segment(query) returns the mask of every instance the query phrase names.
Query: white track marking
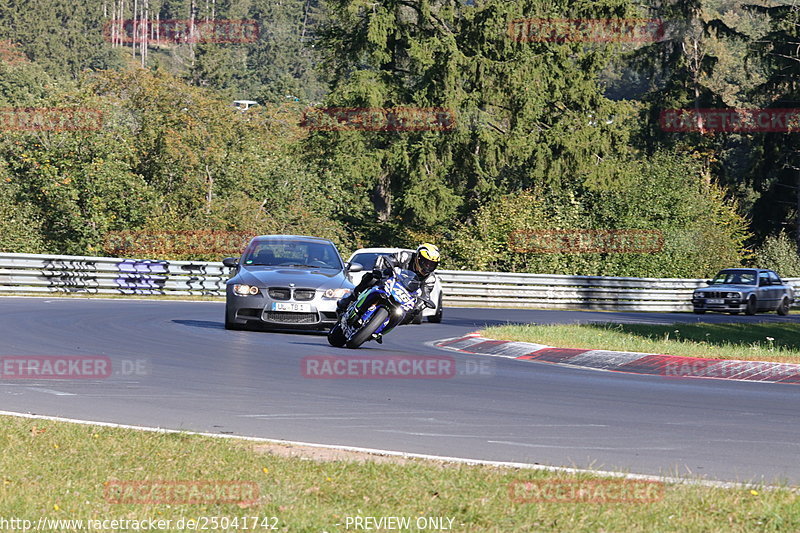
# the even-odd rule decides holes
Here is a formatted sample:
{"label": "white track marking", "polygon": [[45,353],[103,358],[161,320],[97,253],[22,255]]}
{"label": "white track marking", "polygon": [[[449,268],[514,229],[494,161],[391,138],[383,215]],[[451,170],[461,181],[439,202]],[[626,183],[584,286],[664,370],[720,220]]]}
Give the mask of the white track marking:
{"label": "white track marking", "polygon": [[657,481],[670,484],[682,484],[735,489],[758,487],[763,489],[784,488],[797,492],[794,487],[784,487],[766,486],[754,483],[723,482],[719,481],[650,475],[542,465],[526,463],[494,461],[413,453],[358,447],[303,442],[253,437],[185,431],[161,428],[110,423],[6,411],[0,411],[0,416],[10,416],[29,419],[46,420],[93,426],[127,429],[160,433],[194,435],[214,438],[229,439],[296,446],[304,446],[365,453],[377,455],[401,457],[473,465],[491,466],[504,468],[525,469],[574,474],[583,474],[625,479]]}
{"label": "white track marking", "polygon": [[56,390],[38,387],[24,387],[28,390],[38,392],[60,396],[77,396],[77,394],[66,392],[56,391]]}
{"label": "white track marking", "polygon": [[616,451],[631,451],[644,450],[667,451],[673,451],[682,449],[684,448],[668,447],[648,447],[624,448],[593,446],[568,446],[560,445],[538,444],[526,443],[510,441],[499,441],[491,440],[487,443],[536,448],[574,449],[575,450],[593,450]]}

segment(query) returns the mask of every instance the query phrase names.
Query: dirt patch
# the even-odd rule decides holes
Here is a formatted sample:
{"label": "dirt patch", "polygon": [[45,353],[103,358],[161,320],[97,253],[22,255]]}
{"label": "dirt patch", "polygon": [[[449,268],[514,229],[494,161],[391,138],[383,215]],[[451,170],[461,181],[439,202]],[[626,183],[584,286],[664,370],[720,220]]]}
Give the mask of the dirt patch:
{"label": "dirt patch", "polygon": [[321,462],[345,461],[361,463],[372,462],[377,463],[408,464],[414,461],[414,459],[398,456],[382,455],[370,453],[308,446],[300,446],[276,444],[260,444],[252,446],[255,453],[263,453],[292,458],[297,458]]}

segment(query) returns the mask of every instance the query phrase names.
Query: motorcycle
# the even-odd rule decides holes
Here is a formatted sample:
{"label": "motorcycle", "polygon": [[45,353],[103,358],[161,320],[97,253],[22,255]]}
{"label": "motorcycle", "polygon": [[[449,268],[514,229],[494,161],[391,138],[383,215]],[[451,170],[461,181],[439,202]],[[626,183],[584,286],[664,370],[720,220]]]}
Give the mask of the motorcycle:
{"label": "motorcycle", "polygon": [[408,314],[416,308],[418,301],[431,308],[436,307],[433,302],[421,296],[421,281],[415,272],[396,267],[386,279],[365,291],[341,314],[338,321],[328,334],[328,342],[335,347],[345,346],[355,350],[370,339],[382,344],[382,337],[404,322]]}

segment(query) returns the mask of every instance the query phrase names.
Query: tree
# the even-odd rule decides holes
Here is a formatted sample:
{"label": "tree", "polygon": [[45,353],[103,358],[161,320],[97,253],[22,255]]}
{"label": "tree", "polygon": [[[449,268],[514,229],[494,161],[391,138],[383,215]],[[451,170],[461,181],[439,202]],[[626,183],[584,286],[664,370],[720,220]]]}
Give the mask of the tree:
{"label": "tree", "polygon": [[[754,152],[758,155],[751,172],[751,179],[762,193],[753,207],[754,229],[761,237],[782,231],[785,225],[794,226],[794,237],[800,244],[800,124],[795,121],[790,122],[788,130],[762,133],[755,139]],[[770,16],[770,31],[760,39],[753,51],[753,59],[763,65],[766,72],[766,80],[752,91],[771,109],[794,108],[800,97],[797,81],[800,76],[800,50],[797,45],[800,40],[800,8],[793,5],[782,5],[774,7],[763,7],[752,5],[749,9]],[[792,192],[796,196],[790,200]]]}
{"label": "tree", "polygon": [[9,39],[19,45],[29,59],[36,62],[50,74],[56,76],[67,76],[76,80],[84,69],[102,69],[121,66],[121,59],[104,40],[102,29],[104,25],[102,0],[7,0],[0,5],[0,39]]}
{"label": "tree", "polygon": [[[739,264],[742,259],[742,244],[746,236],[746,221],[736,213],[735,204],[725,199],[721,189],[697,179],[701,169],[697,161],[688,156],[660,151],[647,161],[630,161],[624,170],[630,177],[625,186],[578,196],[572,191],[538,187],[504,196],[477,210],[474,223],[461,225],[444,242],[444,254],[449,268],[466,268],[480,270],[586,275],[668,277],[696,277],[709,275],[721,268]],[[647,253],[615,253],[612,245],[607,252],[577,253],[567,244],[561,253],[547,253],[526,248],[526,243],[536,241],[525,236],[552,229],[581,231],[585,230],[606,232],[640,230],[660,232],[664,240],[658,246],[652,237],[643,248]]]}
{"label": "tree", "polygon": [[575,6],[565,1],[557,3],[550,12],[533,0],[488,0],[473,7],[454,0],[386,0],[378,3],[355,0],[329,0],[330,23],[322,33],[333,87],[325,105],[357,108],[436,107],[454,110],[456,126],[443,131],[390,133],[369,131],[313,132],[307,146],[322,166],[333,167],[332,173],[355,191],[349,202],[356,218],[372,219],[379,224],[400,224],[421,229],[452,223],[457,217],[468,218],[475,208],[504,193],[544,182],[567,188],[614,182],[618,160],[631,157],[626,119],[631,115],[631,107],[604,99],[597,79],[611,54],[609,47],[576,42],[523,42],[509,34],[509,24],[514,20],[539,15],[588,18],[620,18],[630,13],[626,3],[611,1]]}

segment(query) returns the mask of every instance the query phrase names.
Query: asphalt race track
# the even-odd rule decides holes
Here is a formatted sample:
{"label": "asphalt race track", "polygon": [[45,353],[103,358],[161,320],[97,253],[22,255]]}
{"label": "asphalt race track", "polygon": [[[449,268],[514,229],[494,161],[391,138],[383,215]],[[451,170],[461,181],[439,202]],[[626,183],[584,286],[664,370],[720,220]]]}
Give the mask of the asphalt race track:
{"label": "asphalt race track", "polygon": [[[331,348],[323,335],[225,331],[223,327],[223,303],[25,298],[0,298],[0,356],[102,355],[111,358],[115,374],[106,379],[37,380],[0,378],[0,410],[118,423],[382,449],[436,455],[736,481],[800,482],[800,385],[674,379],[603,372],[447,352],[428,347],[427,342],[469,333],[488,323],[609,321],[662,323],[706,321],[799,321],[800,314],[784,318],[772,314],[753,317],[712,315],[463,309],[446,309],[444,324],[400,327],[381,344],[371,343],[357,352]],[[459,374],[448,379],[309,379],[301,372],[301,359],[317,355],[445,355],[456,359]]]}

